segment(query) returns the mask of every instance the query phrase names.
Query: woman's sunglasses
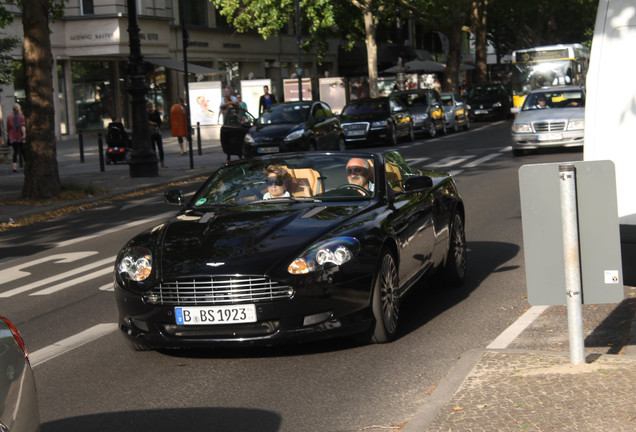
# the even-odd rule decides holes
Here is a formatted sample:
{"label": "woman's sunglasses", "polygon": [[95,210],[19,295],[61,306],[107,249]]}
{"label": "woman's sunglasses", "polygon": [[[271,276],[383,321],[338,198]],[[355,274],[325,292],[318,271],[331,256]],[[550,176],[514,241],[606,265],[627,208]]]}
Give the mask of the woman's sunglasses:
{"label": "woman's sunglasses", "polygon": [[284,183],[284,181],[279,179],[267,179],[266,182],[267,186],[282,186]]}

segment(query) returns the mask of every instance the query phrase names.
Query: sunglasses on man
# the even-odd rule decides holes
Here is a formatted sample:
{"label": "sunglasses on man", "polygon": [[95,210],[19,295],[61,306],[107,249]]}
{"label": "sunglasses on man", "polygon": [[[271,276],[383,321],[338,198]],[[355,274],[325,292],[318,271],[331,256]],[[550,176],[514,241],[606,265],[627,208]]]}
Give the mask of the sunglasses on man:
{"label": "sunglasses on man", "polygon": [[361,175],[366,174],[367,170],[366,168],[362,167],[352,166],[354,167],[347,167],[347,173],[349,176],[354,175]]}

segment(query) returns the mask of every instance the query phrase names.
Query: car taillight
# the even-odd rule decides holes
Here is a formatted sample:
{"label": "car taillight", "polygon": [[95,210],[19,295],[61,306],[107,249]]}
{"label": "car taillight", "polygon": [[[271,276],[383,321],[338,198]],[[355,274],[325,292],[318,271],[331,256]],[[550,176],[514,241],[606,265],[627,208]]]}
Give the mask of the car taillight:
{"label": "car taillight", "polygon": [[22,337],[17,329],[7,318],[0,316],[0,320],[2,320],[8,327],[14,338],[16,342],[23,352],[26,358],[28,359],[28,352],[26,346]]}

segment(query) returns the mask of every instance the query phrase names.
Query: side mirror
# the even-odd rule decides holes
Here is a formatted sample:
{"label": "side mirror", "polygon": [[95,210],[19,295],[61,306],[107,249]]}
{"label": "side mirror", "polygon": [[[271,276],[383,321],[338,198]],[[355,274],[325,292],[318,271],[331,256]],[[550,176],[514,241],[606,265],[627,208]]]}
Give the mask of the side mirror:
{"label": "side mirror", "polygon": [[177,189],[170,189],[164,193],[164,201],[169,204],[177,205],[182,206],[184,203],[184,196],[182,191]]}
{"label": "side mirror", "polygon": [[404,182],[404,191],[407,193],[413,193],[422,192],[432,188],[433,184],[432,178],[428,176],[415,176],[417,177],[412,177],[408,179]]}

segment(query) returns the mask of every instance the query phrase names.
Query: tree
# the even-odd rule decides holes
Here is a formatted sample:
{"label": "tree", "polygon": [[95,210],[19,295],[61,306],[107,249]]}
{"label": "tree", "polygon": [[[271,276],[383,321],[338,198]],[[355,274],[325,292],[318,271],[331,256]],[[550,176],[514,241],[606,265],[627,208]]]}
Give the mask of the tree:
{"label": "tree", "polygon": [[[344,36],[345,40],[352,41],[356,34],[355,29],[359,28],[358,22],[362,20],[364,28],[364,38],[367,49],[367,57],[370,91],[371,96],[377,96],[377,50],[376,33],[379,21],[394,10],[395,2],[390,0],[302,0],[301,5],[301,10],[305,18],[303,23],[309,34],[309,40],[305,42],[307,47],[311,42],[324,41],[323,37],[327,34]],[[210,0],[219,8],[221,15],[225,16],[228,22],[240,32],[256,29],[265,39],[280,32],[294,18],[294,0],[282,0],[275,5],[271,2],[265,8],[262,0]],[[351,15],[352,6],[362,14],[356,17]]]}
{"label": "tree", "polygon": [[487,60],[487,20],[488,0],[473,0],[471,14],[471,28],[475,38],[475,63],[476,67],[475,80],[476,84],[484,84],[488,81]]}
{"label": "tree", "polygon": [[[60,182],[56,154],[52,68],[52,56],[49,25],[49,16],[61,16],[66,0],[9,0],[10,5],[14,3],[21,7],[24,36],[23,61],[26,80],[26,104],[25,108],[26,126],[26,139],[24,151],[25,161],[25,179],[22,193],[24,198],[36,199],[53,197],[60,192]],[[12,20],[13,16],[4,7],[0,7],[0,25],[4,26]]]}

